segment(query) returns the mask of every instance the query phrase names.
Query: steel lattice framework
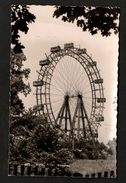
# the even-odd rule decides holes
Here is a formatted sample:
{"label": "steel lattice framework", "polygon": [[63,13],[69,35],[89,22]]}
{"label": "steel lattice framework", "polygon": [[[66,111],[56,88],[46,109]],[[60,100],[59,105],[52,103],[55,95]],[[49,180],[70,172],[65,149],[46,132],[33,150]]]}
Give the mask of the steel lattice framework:
{"label": "steel lattice framework", "polygon": [[[52,51],[47,55],[46,53],[46,59],[39,62],[40,67],[41,65],[40,71],[38,71],[38,77],[37,81],[34,81],[33,84],[36,88],[36,97],[37,105],[33,107],[37,113],[46,116],[47,120],[51,125],[55,124],[59,124],[61,126],[61,130],[68,134],[70,138],[74,136],[78,137],[82,136],[86,139],[91,139],[89,138],[97,139],[98,135],[98,128],[104,119],[103,115],[104,103],[106,100],[104,97],[103,80],[100,76],[99,70],[97,69],[97,65],[96,61],[93,61],[91,57],[87,53],[86,49],[75,48],[73,43],[65,44],[62,50],[60,46],[52,47],[50,51]],[[90,96],[90,108],[87,108],[86,99],[86,95],[88,92],[84,94],[85,89],[87,92],[86,84],[83,83],[86,78],[89,84],[88,84]],[[56,110],[54,113],[54,106],[52,101],[58,99],[58,95],[56,91],[57,90],[62,96],[60,104]],[[65,89],[62,94],[62,89],[56,89],[53,85],[60,87],[63,82],[70,86],[69,89]],[[80,76],[76,77],[82,69],[82,75],[86,72],[86,76],[84,76]],[[64,63],[62,62],[66,62],[66,68],[63,70],[64,65],[59,65]],[[84,85],[83,90],[82,88],[82,92],[79,86]],[[76,71],[76,68],[79,68],[80,65],[81,70]],[[73,65],[75,72],[71,71]],[[79,65],[74,66],[77,61]],[[69,78],[70,73],[74,75]],[[53,89],[53,98],[51,93]],[[66,61],[63,60],[67,57]],[[58,71],[60,67],[61,71]],[[75,84],[74,80],[77,80]],[[72,93],[71,91],[70,87],[72,89]],[[74,104],[71,102],[74,101]],[[81,77],[83,78],[80,80]]]}

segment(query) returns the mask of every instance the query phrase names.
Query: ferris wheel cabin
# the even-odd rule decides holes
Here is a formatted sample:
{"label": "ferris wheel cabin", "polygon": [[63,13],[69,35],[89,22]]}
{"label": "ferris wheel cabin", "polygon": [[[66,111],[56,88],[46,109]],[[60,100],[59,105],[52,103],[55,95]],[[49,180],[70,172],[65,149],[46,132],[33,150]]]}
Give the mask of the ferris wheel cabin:
{"label": "ferris wheel cabin", "polygon": [[89,68],[90,66],[93,67],[91,66],[96,66],[97,64],[97,62],[95,61],[91,62],[88,63]]}
{"label": "ferris wheel cabin", "polygon": [[83,49],[78,49],[74,51],[75,53],[79,55],[80,54],[81,54],[85,53],[86,55],[86,51],[87,52],[85,48]]}
{"label": "ferris wheel cabin", "polygon": [[95,119],[97,122],[104,121],[104,117],[102,116],[98,116],[100,117],[96,117]]}
{"label": "ferris wheel cabin", "polygon": [[43,86],[44,84],[44,82],[42,81],[34,81],[33,84],[34,87]]}
{"label": "ferris wheel cabin", "polygon": [[61,47],[59,46],[55,46],[57,47],[51,47],[50,50],[52,53],[57,52],[61,50]]}
{"label": "ferris wheel cabin", "polygon": [[72,43],[67,43],[65,44],[64,45],[64,49],[70,49],[74,48],[74,44]]}
{"label": "ferris wheel cabin", "polygon": [[42,66],[49,65],[50,63],[50,61],[46,59],[47,60],[41,60],[39,61],[39,65]]}
{"label": "ferris wheel cabin", "polygon": [[100,103],[101,103],[104,102],[102,103],[106,102],[106,98],[97,98],[97,102]]}
{"label": "ferris wheel cabin", "polygon": [[96,84],[103,83],[103,79],[98,79],[94,80],[94,83]]}

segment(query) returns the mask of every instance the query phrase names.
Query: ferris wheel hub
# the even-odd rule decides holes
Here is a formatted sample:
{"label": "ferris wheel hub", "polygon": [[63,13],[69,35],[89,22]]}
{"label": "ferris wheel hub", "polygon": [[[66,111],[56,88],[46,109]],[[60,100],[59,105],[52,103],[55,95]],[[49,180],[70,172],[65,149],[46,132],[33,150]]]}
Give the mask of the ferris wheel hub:
{"label": "ferris wheel hub", "polygon": [[79,97],[77,98],[82,98],[82,95],[80,94],[68,94],[63,97],[68,99],[69,98],[74,98]]}
{"label": "ferris wheel hub", "polygon": [[76,98],[74,97],[82,98],[83,97],[82,92],[78,91],[74,93],[66,92],[64,98]]}

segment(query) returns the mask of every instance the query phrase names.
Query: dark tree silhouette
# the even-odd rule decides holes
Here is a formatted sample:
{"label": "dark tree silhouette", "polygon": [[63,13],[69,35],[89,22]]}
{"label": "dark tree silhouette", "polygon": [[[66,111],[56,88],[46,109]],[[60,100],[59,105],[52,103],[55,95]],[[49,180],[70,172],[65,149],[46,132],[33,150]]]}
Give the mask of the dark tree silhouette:
{"label": "dark tree silhouette", "polygon": [[106,37],[111,35],[112,31],[113,30],[115,34],[117,34],[119,30],[117,20],[119,16],[120,9],[117,7],[95,7],[77,6],[73,7],[69,6],[55,6],[56,10],[54,12],[53,17],[59,18],[60,16],[62,20],[62,21],[72,23],[76,22],[76,24],[77,26],[82,28],[83,31],[88,31],[93,35],[98,33],[98,31],[100,31],[102,36],[106,36]]}
{"label": "dark tree silhouette", "polygon": [[19,97],[19,93],[23,93],[26,97],[30,92],[31,91],[30,84],[23,81],[25,80],[23,79],[28,80],[30,71],[30,69],[22,69],[23,63],[26,59],[25,55],[22,53],[15,53],[12,49],[10,55],[11,62],[10,79],[11,77],[10,88],[10,94],[11,98],[10,103],[10,111],[11,115],[18,115],[22,113],[23,113],[24,107],[24,105],[22,101]]}
{"label": "dark tree silhouette", "polygon": [[27,33],[29,29],[28,27],[29,23],[30,23],[34,22],[36,17],[32,14],[29,11],[29,7],[26,5],[12,5],[11,8],[11,42],[13,46],[13,49],[11,49],[10,60],[11,58],[11,71],[10,75],[11,79],[10,86],[10,93],[11,97],[10,102],[10,110],[12,115],[18,115],[22,113],[25,108],[24,109],[24,105],[18,94],[21,93],[22,93],[26,96],[30,93],[31,89],[29,83],[25,84],[24,79],[27,80],[29,76],[30,72],[30,69],[24,69],[22,68],[24,60],[25,62],[26,60],[26,58],[24,54],[23,53],[23,48],[26,48],[21,43],[19,40],[20,36],[20,31],[21,31],[26,34],[28,34]]}
{"label": "dark tree silhouette", "polygon": [[57,125],[53,125],[53,129],[42,115],[38,116],[34,114],[34,115],[29,111],[26,113],[21,117],[15,118],[11,118],[10,129],[10,144],[9,159],[10,163],[19,163],[17,164],[26,163],[30,163],[34,164],[39,163],[43,163],[45,164],[50,163],[63,164],[68,163],[73,160],[72,155],[72,154],[69,150],[65,149],[62,148],[62,144],[64,141],[64,134],[62,134]]}
{"label": "dark tree silhouette", "polygon": [[22,45],[19,41],[19,36],[20,38],[19,31],[20,31],[24,32],[26,35],[29,29],[28,26],[28,24],[34,22],[36,17],[31,13],[29,11],[29,6],[25,5],[12,5],[11,8],[11,36],[12,34],[11,38],[11,42],[14,46],[14,52],[17,53],[21,53],[23,48],[25,48],[24,45]]}

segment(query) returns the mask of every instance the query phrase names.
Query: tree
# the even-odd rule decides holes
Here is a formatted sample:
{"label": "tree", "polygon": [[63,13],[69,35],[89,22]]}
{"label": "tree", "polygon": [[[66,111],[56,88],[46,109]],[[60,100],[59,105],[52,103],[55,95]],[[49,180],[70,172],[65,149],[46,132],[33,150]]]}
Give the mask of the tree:
{"label": "tree", "polygon": [[18,94],[21,93],[23,93],[26,97],[30,92],[31,90],[30,85],[28,82],[27,84],[23,81],[28,79],[30,71],[30,69],[22,69],[23,63],[26,59],[25,55],[22,53],[15,53],[11,48],[10,60],[11,58],[11,62],[10,79],[11,77],[10,86],[10,114],[18,115],[22,113],[23,113],[24,105],[21,99],[20,99]]}
{"label": "tree", "polygon": [[31,113],[27,112],[27,113],[22,116],[23,117],[18,117],[10,123],[10,146],[9,157],[9,161],[11,164],[16,163],[20,164],[23,163],[29,163],[34,164],[38,163],[49,164],[53,163],[54,164],[61,164],[68,163],[72,160],[72,156],[70,151],[62,148],[62,144],[64,140],[64,136],[59,129],[57,125],[53,125],[53,129],[46,120],[41,116],[33,115],[33,113]]}
{"label": "tree", "polygon": [[23,61],[26,61],[26,58],[24,54],[23,53],[22,49],[25,48],[19,41],[19,36],[20,38],[19,31],[21,31],[25,33],[25,34],[28,32],[29,28],[28,29],[28,24],[34,22],[35,18],[35,16],[28,11],[29,7],[26,5],[12,5],[11,8],[11,40],[12,45],[14,45],[13,49],[11,49],[10,60],[11,58],[11,71],[10,75],[11,79],[10,84],[10,93],[11,97],[10,106],[10,113],[16,115],[18,115],[23,112],[21,111],[24,109],[24,105],[18,94],[21,93],[22,93],[26,96],[30,93],[31,89],[29,83],[26,84],[23,79],[27,80],[29,76],[30,70],[31,69],[22,69],[23,63]]}
{"label": "tree", "polygon": [[20,31],[24,32],[26,35],[29,29],[28,26],[28,24],[34,22],[36,17],[31,13],[29,11],[29,6],[25,5],[12,5],[11,8],[11,42],[14,46],[14,52],[17,53],[21,53],[23,48],[25,48],[24,45],[21,44],[21,42],[19,42],[19,36],[20,38],[19,31]]}
{"label": "tree", "polygon": [[116,138],[111,139],[113,140],[109,140],[107,145],[109,146],[108,150],[109,154],[114,155],[116,155]]}
{"label": "tree", "polygon": [[[103,142],[95,141],[95,147],[93,144],[92,140],[87,140],[82,137],[78,138],[80,139],[74,139],[74,148],[73,152],[75,159],[105,159],[108,153],[108,149],[106,145]],[[71,140],[67,140],[63,142],[62,146],[69,149],[71,152],[71,146],[72,142]]]}
{"label": "tree", "polygon": [[119,16],[119,13],[120,11],[118,7],[95,7],[77,6],[73,7],[67,6],[55,6],[56,10],[54,12],[53,17],[59,18],[60,16],[62,20],[62,21],[66,22],[73,23],[76,21],[76,25],[79,27],[81,27],[83,31],[88,31],[93,35],[98,33],[98,31],[100,31],[102,36],[110,36],[112,32],[111,33],[112,29],[116,35],[117,34],[119,30],[118,23],[117,25],[117,20]]}

